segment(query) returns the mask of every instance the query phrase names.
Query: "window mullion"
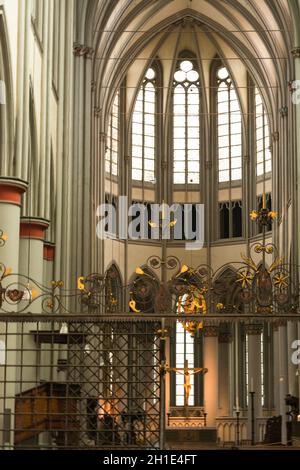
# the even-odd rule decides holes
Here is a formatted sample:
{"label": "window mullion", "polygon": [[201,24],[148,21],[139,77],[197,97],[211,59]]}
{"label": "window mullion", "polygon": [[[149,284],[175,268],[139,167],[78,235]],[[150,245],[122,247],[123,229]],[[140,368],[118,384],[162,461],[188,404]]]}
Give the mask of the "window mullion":
{"label": "window mullion", "polygon": [[231,100],[230,96],[231,86],[231,82],[228,88],[228,137],[229,151],[228,149],[229,155],[229,188],[230,192],[229,203],[229,238],[233,238],[233,213],[231,193],[232,171],[232,155],[231,122],[232,118],[231,111]]}
{"label": "window mullion", "polygon": [[112,155],[113,151],[112,146],[112,134],[113,124],[112,126],[113,120],[113,106],[112,108],[110,118],[110,136],[109,141],[110,139],[109,160],[109,171],[110,177],[112,174]]}
{"label": "window mullion", "polygon": [[188,184],[188,90],[189,89],[185,88],[185,117],[184,115],[185,123],[185,182],[187,186]]}
{"label": "window mullion", "polygon": [[142,184],[144,188],[145,176],[144,162],[145,148],[145,93],[145,82],[143,85],[143,95],[142,100],[143,98],[142,109]]}
{"label": "window mullion", "polygon": [[263,107],[261,112],[262,120],[262,136],[263,142],[262,140],[263,157],[263,174],[265,174],[265,143],[264,126],[264,118]]}

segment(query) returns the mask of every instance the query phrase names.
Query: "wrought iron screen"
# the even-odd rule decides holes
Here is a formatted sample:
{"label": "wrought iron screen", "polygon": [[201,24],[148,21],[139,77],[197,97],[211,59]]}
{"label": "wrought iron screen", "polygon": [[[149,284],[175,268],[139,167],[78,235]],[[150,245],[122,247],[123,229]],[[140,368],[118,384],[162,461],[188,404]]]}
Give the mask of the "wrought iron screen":
{"label": "wrought iron screen", "polygon": [[161,324],[157,320],[133,319],[112,320],[79,318],[58,322],[47,320],[34,321],[25,319],[12,321],[7,317],[0,319],[0,449],[77,449],[132,448],[158,448],[160,436],[160,340],[157,334]]}

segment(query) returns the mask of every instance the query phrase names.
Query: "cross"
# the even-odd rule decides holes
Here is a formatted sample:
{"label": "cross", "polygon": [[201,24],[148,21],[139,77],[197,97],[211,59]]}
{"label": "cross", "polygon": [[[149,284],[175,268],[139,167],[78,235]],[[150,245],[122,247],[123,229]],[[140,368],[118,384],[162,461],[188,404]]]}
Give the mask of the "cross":
{"label": "cross", "polygon": [[197,368],[189,368],[188,365],[188,360],[184,360],[184,367],[182,368],[165,368],[166,372],[170,372],[171,371],[184,375],[184,385],[185,399],[184,406],[187,407],[188,405],[188,401],[191,388],[190,377],[191,375],[195,375],[198,373],[203,372],[204,374],[208,372],[208,369],[206,368],[201,367]]}

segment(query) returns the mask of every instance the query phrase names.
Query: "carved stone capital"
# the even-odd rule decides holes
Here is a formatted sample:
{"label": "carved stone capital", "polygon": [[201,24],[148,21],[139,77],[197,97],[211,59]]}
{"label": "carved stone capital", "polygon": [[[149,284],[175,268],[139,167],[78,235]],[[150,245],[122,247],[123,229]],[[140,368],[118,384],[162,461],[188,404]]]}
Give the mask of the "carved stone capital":
{"label": "carved stone capital", "polygon": [[286,320],[282,319],[278,319],[273,322],[273,329],[274,331],[278,331],[279,326],[285,326],[286,324]]}
{"label": "carved stone capital", "polygon": [[94,54],[94,49],[91,47],[84,45],[75,43],[73,48],[73,52],[76,57],[82,57],[90,59],[93,58]]}
{"label": "carved stone capital", "polygon": [[280,132],[276,131],[273,133],[272,134],[273,141],[279,141],[279,133]]}
{"label": "carved stone capital", "polygon": [[102,132],[99,133],[99,138],[102,143],[105,143],[106,141],[106,133]]}
{"label": "carved stone capital", "polygon": [[245,330],[248,335],[259,335],[262,333],[263,329],[263,325],[261,324],[256,323],[252,323],[250,324],[246,324],[245,326]]}
{"label": "carved stone capital", "polygon": [[290,50],[292,51],[290,51],[293,57],[296,58],[300,58],[300,47],[294,47],[294,48]]}
{"label": "carved stone capital", "polygon": [[283,117],[287,116],[288,112],[288,107],[286,106],[281,107],[279,110],[279,114],[280,112],[281,117]]}
{"label": "carved stone capital", "polygon": [[94,108],[94,115],[97,117],[99,117],[101,113],[101,108],[96,106]]}
{"label": "carved stone capital", "polygon": [[219,342],[222,343],[231,343],[233,339],[233,336],[231,332],[220,332],[219,335]]}
{"label": "carved stone capital", "polygon": [[204,326],[203,330],[205,338],[206,337],[218,337],[219,327],[215,325],[207,325],[209,326]]}

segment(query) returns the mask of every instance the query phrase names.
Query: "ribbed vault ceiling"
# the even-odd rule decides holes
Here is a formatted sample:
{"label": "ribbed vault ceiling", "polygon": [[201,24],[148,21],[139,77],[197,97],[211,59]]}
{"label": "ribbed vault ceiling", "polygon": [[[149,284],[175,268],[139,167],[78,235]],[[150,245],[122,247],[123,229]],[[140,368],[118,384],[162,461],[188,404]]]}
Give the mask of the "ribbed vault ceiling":
{"label": "ribbed vault ceiling", "polygon": [[[102,108],[109,105],[112,98],[110,91],[120,84],[133,62],[138,59],[141,67],[141,74],[153,56],[159,55],[158,42],[162,48],[162,43],[171,37],[176,42],[176,33],[189,25],[193,31],[198,30],[211,41],[221,57],[228,58],[228,50],[232,51],[233,58],[239,58],[245,65],[254,79],[264,91],[266,103],[270,106],[270,112],[285,104],[288,80],[293,79],[293,61],[290,53],[295,41],[293,26],[297,20],[295,16],[296,4],[293,0],[120,0],[90,0],[77,3],[77,41],[92,47],[95,51],[94,64],[94,77],[97,84],[97,99]],[[294,9],[291,14],[291,3]]]}

